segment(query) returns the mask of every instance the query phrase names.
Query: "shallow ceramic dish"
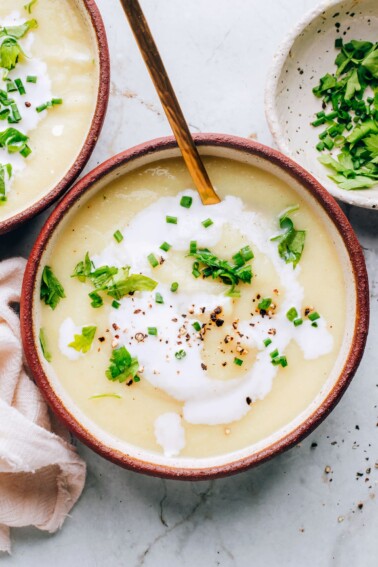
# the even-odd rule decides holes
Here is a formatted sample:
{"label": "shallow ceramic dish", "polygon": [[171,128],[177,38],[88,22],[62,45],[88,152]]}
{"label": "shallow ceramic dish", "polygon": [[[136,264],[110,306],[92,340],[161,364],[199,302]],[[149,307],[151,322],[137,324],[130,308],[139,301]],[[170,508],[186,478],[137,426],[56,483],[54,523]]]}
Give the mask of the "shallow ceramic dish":
{"label": "shallow ceramic dish", "polygon": [[278,152],[255,142],[231,136],[206,134],[195,136],[202,156],[212,156],[231,159],[240,164],[249,164],[272,174],[289,185],[306,203],[320,220],[332,239],[342,270],[346,291],[347,311],[341,346],[332,370],[324,385],[310,405],[286,427],[275,432],[260,442],[231,453],[209,458],[187,458],[169,457],[131,445],[107,433],[94,423],[77,407],[44,359],[39,342],[40,312],[40,283],[43,267],[67,223],[80,205],[86,205],[91,198],[110,182],[142,166],[150,168],[160,160],[179,156],[179,151],[173,138],[163,138],[138,146],[118,155],[101,165],[76,184],[62,200],[47,221],[31,253],[24,278],[21,307],[21,321],[23,341],[27,362],[34,377],[51,407],[74,434],[90,447],[104,457],[122,466],[144,473],[163,477],[193,480],[223,476],[242,471],[265,461],[296,444],[316,427],[336,405],[355,373],[363,353],[368,329],[369,311],[368,284],[365,264],[362,252],[353,230],[336,202],[319,184],[316,180],[291,160]]}
{"label": "shallow ceramic dish", "polygon": [[[21,0],[4,0],[0,12],[0,25],[18,25],[28,20],[38,23],[20,42],[25,55],[8,74],[13,81],[19,76],[24,82],[26,93],[11,93],[16,100],[21,114],[21,121],[14,126],[28,135],[32,154],[24,159],[18,154],[9,154],[4,147],[0,161],[3,165],[14,160],[9,192],[2,196],[0,212],[0,234],[10,230],[33,217],[52,204],[76,179],[86,164],[96,144],[104,120],[109,96],[110,68],[108,47],[105,29],[100,13],[94,0],[70,0],[62,11],[60,4],[54,0],[50,2],[43,0],[32,6],[29,13]],[[52,99],[59,102],[54,108],[43,110],[41,103]],[[3,120],[0,129],[4,130],[12,125]],[[35,82],[28,81],[31,74],[35,75]]]}
{"label": "shallow ceramic dish", "polygon": [[318,83],[320,78],[328,72],[333,73],[336,68],[334,62],[337,52],[334,46],[335,39],[340,36],[346,41],[353,39],[377,41],[378,33],[378,16],[376,0],[347,0],[343,1],[331,0],[322,3],[302,20],[284,41],[276,53],[267,83],[265,102],[267,119],[274,139],[280,150],[294,159],[316,177],[333,196],[349,204],[374,209],[378,208],[378,184],[370,189],[347,191],[339,188],[333,181],[328,178],[329,170],[318,162],[319,153],[315,147],[318,142],[319,129],[312,127],[310,123],[314,120],[315,113],[321,110],[319,100],[313,95],[312,90]]}

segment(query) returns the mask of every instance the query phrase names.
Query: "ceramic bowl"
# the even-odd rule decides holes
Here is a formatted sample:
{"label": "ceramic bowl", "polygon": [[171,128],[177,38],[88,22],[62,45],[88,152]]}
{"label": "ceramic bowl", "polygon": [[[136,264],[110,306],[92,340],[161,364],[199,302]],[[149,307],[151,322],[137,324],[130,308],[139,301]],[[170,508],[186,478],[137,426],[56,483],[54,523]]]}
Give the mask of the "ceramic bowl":
{"label": "ceramic bowl", "polygon": [[316,215],[321,218],[334,243],[344,274],[348,308],[345,331],[341,350],[334,367],[326,383],[306,411],[285,427],[259,443],[230,454],[203,459],[169,458],[130,445],[106,433],[87,418],[64,390],[45,362],[39,344],[39,293],[41,274],[45,261],[45,255],[50,253],[62,227],[72,214],[106,184],[118,177],[139,167],[149,165],[163,159],[180,156],[180,152],[173,138],[158,139],[133,148],[110,159],[83,178],[66,194],[48,219],[37,240],[29,258],[24,279],[21,304],[21,320],[23,343],[27,361],[32,374],[51,407],[71,431],[82,441],[105,458],[127,468],[157,476],[192,480],[217,477],[239,472],[269,459],[297,443],[320,423],[338,402],[358,367],[363,352],[368,329],[369,310],[368,285],[365,263],[361,248],[350,224],[334,199],[320,185],[316,180],[298,165],[277,151],[246,139],[222,135],[201,134],[194,137],[202,155],[223,157],[250,164],[269,172],[286,182],[305,199]]}
{"label": "ceramic bowl", "polygon": [[320,130],[309,125],[314,119],[315,113],[321,110],[319,99],[313,95],[312,90],[318,83],[320,78],[328,72],[333,73],[336,68],[334,62],[337,52],[334,46],[335,38],[341,37],[346,41],[353,39],[377,41],[378,33],[378,19],[377,0],[366,0],[362,1],[352,0],[326,0],[302,20],[284,41],[276,53],[266,88],[266,116],[274,139],[279,149],[294,159],[316,177],[333,196],[349,204],[374,209],[378,208],[378,184],[370,189],[347,191],[339,188],[328,176],[330,171],[316,160],[320,155],[315,146],[319,141],[318,137]]}
{"label": "ceramic bowl", "polygon": [[75,0],[78,9],[91,29],[98,63],[98,86],[96,106],[91,121],[88,133],[77,156],[59,183],[45,194],[15,214],[0,221],[0,234],[6,233],[32,218],[48,207],[54,202],[69,188],[79,175],[88,161],[97,142],[104,120],[108,104],[110,84],[110,60],[106,32],[100,12],[94,0]]}

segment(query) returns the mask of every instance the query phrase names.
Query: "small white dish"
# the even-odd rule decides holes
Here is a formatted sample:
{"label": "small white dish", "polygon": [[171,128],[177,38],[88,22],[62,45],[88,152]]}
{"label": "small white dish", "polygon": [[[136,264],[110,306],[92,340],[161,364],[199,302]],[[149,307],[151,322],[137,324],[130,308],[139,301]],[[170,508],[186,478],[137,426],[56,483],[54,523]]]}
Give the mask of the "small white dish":
{"label": "small white dish", "polygon": [[284,41],[276,53],[266,86],[265,101],[266,116],[274,139],[280,150],[291,157],[306,169],[336,198],[349,204],[378,210],[378,184],[370,189],[348,191],[341,189],[328,177],[330,171],[318,161],[319,153],[316,149],[320,130],[310,125],[315,115],[321,109],[320,100],[313,95],[312,88],[319,84],[319,79],[328,72],[333,73],[336,68],[334,63],[337,53],[334,44],[336,38],[341,36],[345,42],[353,39],[377,41],[378,35],[378,0],[328,0],[323,2],[300,22]]}

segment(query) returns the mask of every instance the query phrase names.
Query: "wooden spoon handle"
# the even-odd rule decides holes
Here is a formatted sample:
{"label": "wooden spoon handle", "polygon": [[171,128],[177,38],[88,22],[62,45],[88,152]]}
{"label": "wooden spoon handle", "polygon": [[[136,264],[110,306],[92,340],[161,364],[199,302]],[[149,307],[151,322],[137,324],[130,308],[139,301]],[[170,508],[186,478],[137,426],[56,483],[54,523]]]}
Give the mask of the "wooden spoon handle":
{"label": "wooden spoon handle", "polygon": [[204,205],[220,203],[220,199],[216,193],[212,185],[194,142],[169,78],[138,0],[120,0],[129,22],[142,55],[152,79],[180,149],[185,162]]}

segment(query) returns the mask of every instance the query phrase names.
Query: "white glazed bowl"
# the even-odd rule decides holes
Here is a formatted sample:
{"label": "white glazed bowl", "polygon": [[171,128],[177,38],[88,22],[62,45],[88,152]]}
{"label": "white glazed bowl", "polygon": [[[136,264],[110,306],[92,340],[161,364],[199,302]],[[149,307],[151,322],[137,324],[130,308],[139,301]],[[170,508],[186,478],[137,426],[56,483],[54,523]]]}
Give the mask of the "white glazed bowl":
{"label": "white glazed bowl", "polygon": [[[378,35],[378,0],[328,0],[323,2],[300,22],[285,40],[276,53],[266,87],[265,102],[266,114],[270,129],[279,149],[296,161],[316,177],[319,182],[335,197],[349,204],[373,209],[378,208],[378,184],[372,188],[354,191],[347,191],[339,188],[328,176],[330,171],[318,161],[319,154],[315,146],[319,141],[318,137],[320,130],[311,126],[315,113],[322,109],[318,100],[311,91],[318,83],[320,78],[328,72],[333,73],[336,68],[334,63],[337,53],[333,43],[337,37],[341,37],[346,41],[353,39],[377,41]],[[336,24],[340,24],[338,34]]]}

